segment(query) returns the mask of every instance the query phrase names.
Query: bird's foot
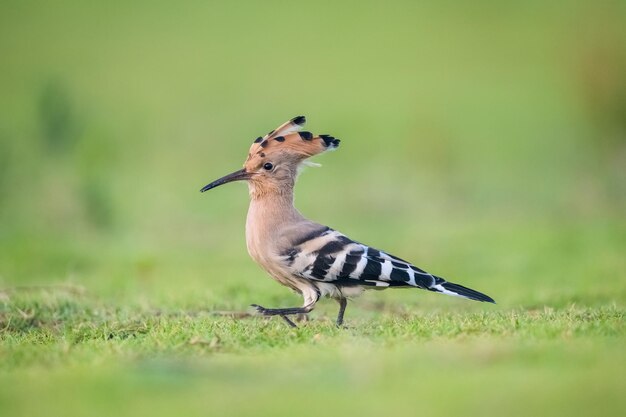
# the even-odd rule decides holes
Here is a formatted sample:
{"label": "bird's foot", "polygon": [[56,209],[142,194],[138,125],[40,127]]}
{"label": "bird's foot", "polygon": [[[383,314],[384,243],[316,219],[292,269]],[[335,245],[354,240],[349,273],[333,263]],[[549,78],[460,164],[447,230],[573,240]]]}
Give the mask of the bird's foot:
{"label": "bird's foot", "polygon": [[255,308],[257,312],[265,316],[273,316],[277,315],[281,316],[290,327],[296,328],[297,326],[292,320],[287,317],[289,315],[302,315],[306,314],[309,310],[305,308],[291,308],[269,309],[264,307],[256,304],[250,305]]}
{"label": "bird's foot", "polygon": [[303,314],[307,313],[311,310],[303,307],[285,308],[269,309],[256,304],[250,305],[255,308],[257,311],[259,313],[266,316],[282,315],[286,315]]}
{"label": "bird's foot", "polygon": [[285,315],[281,315],[281,316],[286,323],[291,327],[293,328],[297,328],[298,326],[291,320]]}
{"label": "bird's foot", "polygon": [[251,307],[255,308],[256,311],[261,314],[266,315],[271,315],[265,313],[269,310],[264,307],[256,304],[251,304]]}

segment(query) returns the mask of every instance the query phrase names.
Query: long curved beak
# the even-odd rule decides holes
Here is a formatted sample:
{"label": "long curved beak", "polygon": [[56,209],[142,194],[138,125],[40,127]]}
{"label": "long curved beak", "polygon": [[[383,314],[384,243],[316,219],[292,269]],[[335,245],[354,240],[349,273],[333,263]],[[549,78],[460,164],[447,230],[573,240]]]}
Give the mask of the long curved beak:
{"label": "long curved beak", "polygon": [[225,176],[210,183],[203,187],[200,191],[204,192],[219,186],[230,182],[249,179],[252,175],[244,170],[246,169],[241,169]]}

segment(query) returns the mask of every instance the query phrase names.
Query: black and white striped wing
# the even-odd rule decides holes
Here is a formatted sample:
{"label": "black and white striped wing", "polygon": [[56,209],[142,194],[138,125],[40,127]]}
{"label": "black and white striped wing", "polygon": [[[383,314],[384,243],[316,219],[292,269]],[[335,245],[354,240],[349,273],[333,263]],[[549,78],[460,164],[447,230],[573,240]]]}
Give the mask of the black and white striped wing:
{"label": "black and white striped wing", "polygon": [[396,287],[415,287],[476,300],[494,302],[488,296],[465,287],[445,281],[444,279],[433,275],[397,257],[354,241],[342,234],[329,228],[324,228],[305,235],[285,254],[285,262],[294,275],[315,281],[331,283],[341,286]]}

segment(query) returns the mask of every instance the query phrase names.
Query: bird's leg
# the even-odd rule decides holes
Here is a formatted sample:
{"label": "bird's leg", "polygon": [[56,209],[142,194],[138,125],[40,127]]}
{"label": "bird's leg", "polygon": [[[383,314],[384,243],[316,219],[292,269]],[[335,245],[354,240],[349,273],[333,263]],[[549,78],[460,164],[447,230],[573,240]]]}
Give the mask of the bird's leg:
{"label": "bird's leg", "polygon": [[256,304],[251,304],[257,311],[259,313],[265,316],[270,316],[279,315],[285,320],[290,327],[297,327],[295,323],[289,318],[286,316],[292,315],[296,315],[300,316],[305,315],[314,309],[315,304],[319,299],[319,291],[308,291],[304,296],[305,304],[301,307],[300,307],[269,309]]}
{"label": "bird's leg", "polygon": [[343,323],[344,316],[345,310],[347,306],[347,299],[342,297],[342,298],[337,299],[337,300],[339,304],[339,310],[336,322],[337,327],[341,327]]}
{"label": "bird's leg", "polygon": [[265,316],[271,316],[278,315],[282,317],[290,327],[298,327],[292,320],[287,317],[289,315],[296,315],[309,313],[313,309],[314,303],[302,307],[286,308],[270,309],[254,304],[250,305],[253,307],[261,314]]}
{"label": "bird's leg", "polygon": [[265,316],[284,315],[289,315],[302,314],[309,313],[312,309],[312,307],[308,306],[303,307],[283,308],[272,309],[266,308],[256,304],[250,305],[255,308],[258,312]]}

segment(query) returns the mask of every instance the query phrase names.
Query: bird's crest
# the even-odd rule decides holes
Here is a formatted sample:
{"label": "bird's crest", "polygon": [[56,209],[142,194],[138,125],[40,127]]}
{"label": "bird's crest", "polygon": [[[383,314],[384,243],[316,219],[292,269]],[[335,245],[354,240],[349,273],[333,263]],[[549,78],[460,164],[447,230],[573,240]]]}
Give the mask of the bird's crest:
{"label": "bird's crest", "polygon": [[286,122],[262,137],[258,137],[253,143],[249,151],[245,166],[256,166],[261,165],[266,158],[281,154],[287,157],[291,157],[299,160],[303,160],[328,150],[334,149],[338,147],[340,140],[328,135],[320,135],[314,136],[311,132],[301,131],[306,121],[305,116],[297,116]]}

